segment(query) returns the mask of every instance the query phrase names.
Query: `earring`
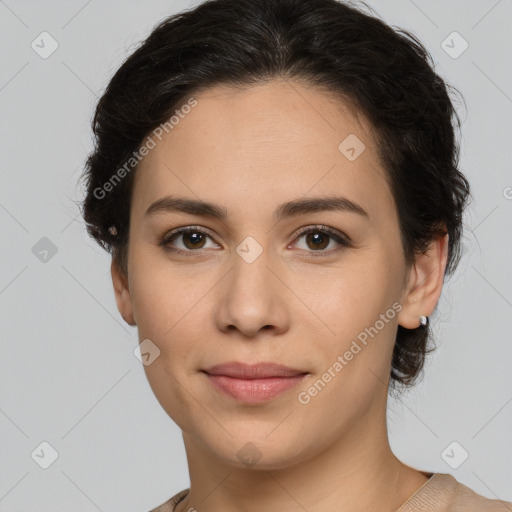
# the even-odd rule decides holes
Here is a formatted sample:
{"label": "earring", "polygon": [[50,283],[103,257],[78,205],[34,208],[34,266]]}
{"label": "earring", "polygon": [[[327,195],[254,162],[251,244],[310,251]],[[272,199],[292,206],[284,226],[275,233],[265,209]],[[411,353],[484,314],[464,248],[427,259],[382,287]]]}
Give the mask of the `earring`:
{"label": "earring", "polygon": [[428,316],[424,316],[422,315],[418,317],[420,322],[421,327],[422,326],[424,326],[428,325]]}
{"label": "earring", "polygon": [[109,227],[108,230],[109,233],[114,236],[117,235],[117,229],[114,224],[113,226]]}

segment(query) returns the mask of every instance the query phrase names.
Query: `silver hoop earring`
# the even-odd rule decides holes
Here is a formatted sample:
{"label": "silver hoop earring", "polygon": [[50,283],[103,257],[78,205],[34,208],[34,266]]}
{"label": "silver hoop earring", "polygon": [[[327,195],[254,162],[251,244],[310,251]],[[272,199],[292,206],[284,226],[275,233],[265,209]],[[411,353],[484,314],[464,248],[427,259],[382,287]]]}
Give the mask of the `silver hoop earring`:
{"label": "silver hoop earring", "polygon": [[424,316],[423,315],[419,316],[420,325],[423,326],[429,325],[428,324],[428,316]]}

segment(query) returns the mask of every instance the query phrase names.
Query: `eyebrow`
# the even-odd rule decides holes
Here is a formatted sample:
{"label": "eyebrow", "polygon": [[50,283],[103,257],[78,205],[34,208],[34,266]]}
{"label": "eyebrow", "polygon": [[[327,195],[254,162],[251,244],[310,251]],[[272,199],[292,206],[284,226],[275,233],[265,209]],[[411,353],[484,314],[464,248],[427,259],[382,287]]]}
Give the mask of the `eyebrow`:
{"label": "eyebrow", "polygon": [[[310,198],[303,198],[283,203],[278,207],[274,213],[275,220],[279,221],[284,218],[313,212],[326,211],[337,211],[353,213],[369,219],[369,214],[363,207],[347,198],[338,196],[328,196],[330,197]],[[181,197],[165,196],[155,201],[149,206],[144,215],[149,216],[157,213],[178,212],[224,220],[228,217],[227,209],[219,205],[201,200]]]}

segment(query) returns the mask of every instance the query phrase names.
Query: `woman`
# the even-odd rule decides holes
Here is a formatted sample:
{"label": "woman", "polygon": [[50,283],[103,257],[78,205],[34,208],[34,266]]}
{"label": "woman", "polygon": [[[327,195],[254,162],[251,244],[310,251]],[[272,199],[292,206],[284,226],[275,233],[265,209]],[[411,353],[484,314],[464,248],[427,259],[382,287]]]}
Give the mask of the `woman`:
{"label": "woman", "polygon": [[384,511],[512,510],[512,504],[482,497],[447,474],[422,471],[404,464],[391,452],[386,429],[387,396],[413,386],[421,372],[428,349],[429,321],[441,294],[444,277],[454,271],[459,259],[463,212],[470,194],[468,182],[457,167],[458,151],[452,121],[459,122],[444,81],[434,72],[430,56],[415,36],[394,30],[375,17],[335,0],[211,0],[163,21],[118,70],[98,104],[93,124],[97,144],[86,165],[87,194],[82,210],[90,235],[112,253],[112,279],[119,311],[128,324],[137,326],[145,372],[159,403],[182,430],[192,484],[153,511],[220,511],[233,510]]}

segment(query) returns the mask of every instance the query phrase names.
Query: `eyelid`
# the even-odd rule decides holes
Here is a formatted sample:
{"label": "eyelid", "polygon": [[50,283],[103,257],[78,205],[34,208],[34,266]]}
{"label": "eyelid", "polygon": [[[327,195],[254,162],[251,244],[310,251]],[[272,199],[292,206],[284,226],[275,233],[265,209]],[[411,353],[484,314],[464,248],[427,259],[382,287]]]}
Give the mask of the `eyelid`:
{"label": "eyelid", "polygon": [[[213,236],[210,231],[205,228],[201,226],[191,225],[186,225],[175,228],[164,234],[161,238],[159,245],[166,246],[170,243],[170,239],[174,236],[184,234],[191,232],[198,232],[210,237],[217,245],[221,245],[215,240],[214,234]],[[199,252],[197,251],[184,251],[176,249],[177,252]]]}
{"label": "eyelid", "polygon": [[304,226],[297,231],[294,235],[294,240],[303,234],[312,231],[320,231],[325,232],[334,237],[340,239],[347,244],[351,244],[352,242],[350,238],[342,232],[328,226],[319,224],[314,224],[312,225]]}
{"label": "eyelid", "polygon": [[174,235],[180,233],[180,234],[184,232],[195,231],[200,232],[206,234],[211,237],[214,238],[210,231],[203,227],[198,225],[183,225],[185,226],[180,226],[171,230],[163,235],[163,238],[169,238]]}

